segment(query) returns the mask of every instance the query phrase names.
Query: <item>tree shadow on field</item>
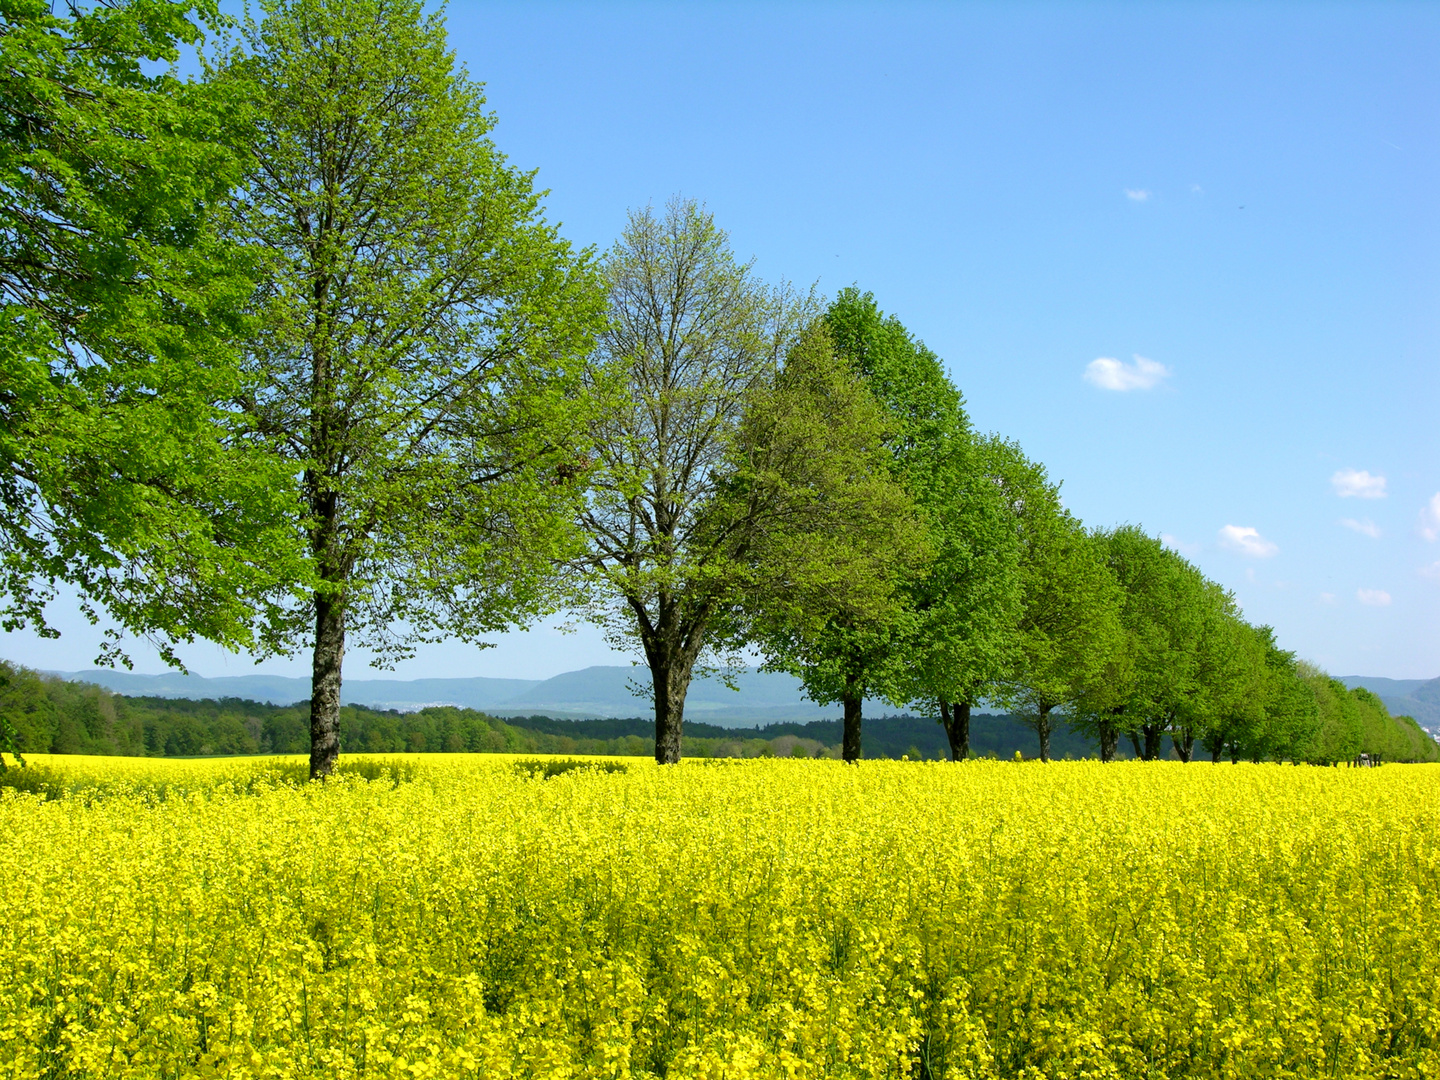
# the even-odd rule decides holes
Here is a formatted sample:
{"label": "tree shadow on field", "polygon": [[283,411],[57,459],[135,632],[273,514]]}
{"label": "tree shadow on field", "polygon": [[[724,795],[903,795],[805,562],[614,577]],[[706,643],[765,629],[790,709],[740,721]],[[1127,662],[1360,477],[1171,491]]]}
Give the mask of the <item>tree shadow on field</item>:
{"label": "tree shadow on field", "polygon": [[515,762],[512,768],[516,775],[547,779],[575,770],[589,770],[610,773],[623,773],[628,771],[628,765],[622,762],[606,761],[590,761],[571,759],[528,759]]}
{"label": "tree shadow on field", "polygon": [[[116,777],[72,772],[31,761],[24,767],[10,767],[0,774],[0,795],[10,792],[36,796],[45,801],[72,799],[90,803],[121,796],[157,801],[225,790],[239,795],[258,795],[278,787],[301,787],[309,782],[307,761],[268,761],[245,764],[234,770],[190,776],[161,777],[147,776]],[[393,788],[414,781],[422,771],[412,762],[359,758],[341,762],[333,775],[338,778],[358,779],[373,783],[385,783]]]}

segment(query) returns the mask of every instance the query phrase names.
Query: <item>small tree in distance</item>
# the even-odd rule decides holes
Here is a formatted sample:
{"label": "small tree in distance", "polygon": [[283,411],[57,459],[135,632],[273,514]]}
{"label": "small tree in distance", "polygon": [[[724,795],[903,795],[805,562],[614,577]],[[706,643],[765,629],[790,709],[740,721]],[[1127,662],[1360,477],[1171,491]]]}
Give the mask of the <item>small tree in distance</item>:
{"label": "small tree in distance", "polygon": [[1247,646],[1248,628],[1241,619],[1232,593],[1202,576],[1197,568],[1184,562],[1190,616],[1177,612],[1173,619],[1182,634],[1189,633],[1190,685],[1174,709],[1170,734],[1175,753],[1186,764],[1192,760],[1196,741],[1208,746],[1211,731],[1244,704],[1237,704],[1237,696],[1249,692],[1248,668],[1255,656]]}
{"label": "small tree in distance", "polygon": [[1017,662],[996,696],[1012,711],[1026,718],[1038,734],[1041,761],[1049,761],[1049,742],[1054,710],[1080,702],[1093,690],[1124,643],[1120,620],[1121,590],[1106,565],[1098,544],[1059,502],[1058,488],[1050,483],[1042,467],[1027,460],[1014,447],[1011,460],[1002,467],[1003,482],[1014,513],[1021,544],[1022,613],[1017,628]]}
{"label": "small tree in distance", "polygon": [[1227,748],[1238,744],[1263,726],[1270,687],[1264,633],[1237,617],[1224,621],[1220,629],[1222,640],[1216,643],[1224,658],[1223,682],[1212,689],[1209,721],[1200,737],[1201,746],[1210,753],[1212,763],[1220,763]]}
{"label": "small tree in distance", "polygon": [[1099,739],[1103,758],[1110,760],[1119,733],[1132,733],[1137,757],[1152,759],[1157,756],[1165,734],[1175,723],[1183,706],[1192,729],[1199,717],[1198,643],[1205,628],[1206,598],[1203,579],[1183,558],[1134,525],[1093,533],[1093,541],[1118,587],[1118,615],[1122,646],[1079,701],[1075,720],[1078,728]]}

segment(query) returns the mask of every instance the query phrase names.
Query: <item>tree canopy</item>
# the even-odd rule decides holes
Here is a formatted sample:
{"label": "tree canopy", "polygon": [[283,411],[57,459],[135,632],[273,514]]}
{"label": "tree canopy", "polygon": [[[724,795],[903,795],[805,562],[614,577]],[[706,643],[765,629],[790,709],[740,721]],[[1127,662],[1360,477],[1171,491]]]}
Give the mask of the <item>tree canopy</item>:
{"label": "tree canopy", "polygon": [[1048,760],[1052,711],[1075,705],[1091,694],[1124,646],[1120,617],[1121,591],[1096,542],[1060,503],[1058,485],[1051,484],[1043,467],[1027,459],[1016,445],[1006,444],[999,466],[1000,482],[1011,509],[1020,543],[1021,613],[1016,625],[1017,655],[996,696],[1011,710],[1034,718],[1042,760]]}
{"label": "tree canopy", "polygon": [[255,265],[244,247],[222,235],[217,210],[244,170],[237,134],[249,122],[249,101],[232,86],[180,79],[165,66],[222,20],[209,0],[142,0],[72,7],[63,15],[41,0],[14,0],[0,7],[0,449],[0,624],[8,631],[28,624],[51,636],[44,609],[61,585],[73,589],[92,621],[104,613],[116,621],[101,660],[122,659],[120,632],[148,637],[172,663],[175,644],[202,636],[235,648],[255,647],[264,607],[304,573],[276,541],[283,530],[283,496],[275,495],[280,469],[228,404],[245,384],[237,357]]}
{"label": "tree canopy", "polygon": [[849,762],[860,759],[863,699],[880,695],[901,704],[908,695],[905,642],[917,636],[920,618],[910,588],[917,574],[924,574],[936,550],[933,542],[937,536],[925,508],[943,494],[934,482],[938,477],[948,480],[964,450],[970,431],[959,393],[945,375],[937,357],[914,338],[897,319],[882,314],[872,295],[846,288],[824,312],[823,324],[839,356],[885,410],[884,460],[889,476],[913,503],[918,517],[913,543],[892,545],[889,570],[895,576],[894,601],[883,608],[863,613],[833,604],[822,610],[821,617],[807,627],[772,621],[759,643],[770,667],[796,673],[813,701],[841,703],[844,713],[844,756]]}

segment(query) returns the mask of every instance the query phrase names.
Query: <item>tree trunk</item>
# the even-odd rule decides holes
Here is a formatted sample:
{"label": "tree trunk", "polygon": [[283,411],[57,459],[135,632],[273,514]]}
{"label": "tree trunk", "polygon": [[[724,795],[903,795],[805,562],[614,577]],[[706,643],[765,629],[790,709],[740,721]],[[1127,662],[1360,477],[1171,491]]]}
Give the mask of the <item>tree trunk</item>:
{"label": "tree trunk", "polygon": [[1043,704],[1039,709],[1035,723],[1037,733],[1039,740],[1040,756],[1041,762],[1050,762],[1049,752],[1051,728],[1050,715],[1051,707]]}
{"label": "tree trunk", "polygon": [[650,663],[654,693],[655,715],[655,760],[661,764],[678,764],[681,759],[684,705],[688,690],[693,664],[668,656],[656,656]]}
{"label": "tree trunk", "polygon": [[1113,762],[1118,744],[1118,732],[1112,723],[1100,722],[1098,726],[1101,760],[1105,763]]}
{"label": "tree trunk", "polygon": [[1099,737],[1101,757],[1102,762],[1107,763],[1113,762],[1117,751],[1120,732],[1119,725],[1123,719],[1124,707],[1120,706],[1110,710],[1110,720],[1100,720],[1097,725],[1097,733]]}
{"label": "tree trunk", "polygon": [[329,590],[315,592],[315,635],[312,662],[312,689],[310,727],[310,779],[321,781],[333,773],[339,754],[339,710],[345,638],[345,585],[348,580],[339,533],[341,515],[336,463],[336,431],[342,426],[335,413],[336,382],[332,366],[329,333],[331,315],[328,274],[320,270],[313,275],[311,377],[308,428],[308,450],[314,462],[304,470],[303,489],[311,518],[308,539],[319,577]]}
{"label": "tree trunk", "polygon": [[653,621],[642,597],[630,596],[626,598],[636,615],[642,643],[651,674],[656,725],[655,758],[659,764],[677,764],[681,760],[684,705],[694,666],[702,648],[708,617],[704,612],[683,619],[679,604],[670,596],[662,594],[658,599],[656,612]]}
{"label": "tree trunk", "polygon": [[943,724],[945,728],[952,755],[952,761],[962,761],[969,757],[969,735],[971,704],[966,702],[952,704],[941,698],[940,705]]}
{"label": "tree trunk", "polygon": [[1213,763],[1217,764],[1221,762],[1226,741],[1223,729],[1211,728],[1201,741],[1203,748],[1209,752]]}
{"label": "tree trunk", "polygon": [[312,668],[312,691],[310,721],[310,778],[322,780],[333,772],[339,753],[339,711],[345,636],[344,599],[317,593],[315,597],[316,623]]}
{"label": "tree trunk", "polygon": [[843,731],[842,752],[843,760],[849,763],[857,763],[861,755],[861,731],[863,695],[857,694],[848,694],[842,698],[843,710]]}
{"label": "tree trunk", "polygon": [[1130,730],[1127,734],[1132,744],[1134,756],[1137,760],[1143,759],[1142,747],[1138,733],[1134,730]]}
{"label": "tree trunk", "polygon": [[1142,726],[1144,737],[1144,760],[1153,761],[1158,759],[1163,741],[1165,724],[1147,724]]}
{"label": "tree trunk", "polygon": [[1195,736],[1189,727],[1182,727],[1172,737],[1172,742],[1182,763],[1188,763],[1192,760]]}

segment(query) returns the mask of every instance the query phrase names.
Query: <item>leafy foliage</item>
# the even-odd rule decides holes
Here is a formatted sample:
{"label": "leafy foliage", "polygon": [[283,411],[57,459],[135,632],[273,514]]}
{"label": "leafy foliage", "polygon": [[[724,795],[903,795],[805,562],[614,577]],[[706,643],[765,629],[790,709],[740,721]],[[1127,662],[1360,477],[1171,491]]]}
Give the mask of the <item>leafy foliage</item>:
{"label": "leafy foliage", "polygon": [[1042,759],[1047,758],[1051,710],[1082,702],[1106,674],[1123,646],[1119,616],[1121,592],[1097,545],[1059,501],[1059,487],[1050,483],[1043,467],[1027,460],[1017,447],[1006,445],[1000,471],[1001,486],[1012,509],[1021,547],[1020,564],[1022,611],[1016,627],[1018,656],[997,697],[1012,710],[1033,716],[1039,738]]}
{"label": "leafy foliage", "polygon": [[1197,697],[1220,680],[1218,671],[1207,682],[1201,670],[1201,648],[1222,628],[1206,621],[1213,614],[1220,618],[1232,612],[1212,608],[1212,601],[1229,602],[1208,592],[1203,578],[1180,556],[1134,526],[1096,534],[1093,543],[1119,586],[1117,615],[1123,645],[1109,656],[1102,676],[1088,687],[1077,703],[1084,727],[1095,732],[1102,744],[1113,748],[1119,732],[1134,733],[1137,742],[1144,740],[1143,756],[1152,759],[1158,754],[1164,733],[1173,729],[1179,744],[1193,731],[1205,706]]}
{"label": "leafy foliage", "polygon": [[[248,102],[233,87],[183,81],[162,66],[222,20],[210,0],[126,0],[112,4],[74,5],[63,16],[41,0],[9,0],[0,7],[0,564],[0,624],[8,631],[28,624],[51,636],[43,611],[61,583],[74,589],[92,620],[103,610],[124,630],[148,638],[174,663],[173,645],[200,636],[238,648],[259,646],[266,612],[305,576],[283,544],[284,501],[281,466],[252,441],[250,427],[228,405],[245,388],[233,344],[245,331],[254,260],[218,230],[216,208],[243,172],[236,137],[249,118]],[[123,659],[116,634],[109,634],[101,659]]]}
{"label": "leafy foliage", "polygon": [[988,470],[987,444],[973,438],[961,396],[945,374],[938,357],[908,332],[898,319],[881,312],[873,296],[850,287],[825,310],[824,326],[838,354],[863,382],[885,412],[884,465],[891,480],[913,505],[908,529],[885,543],[893,598],[884,606],[861,611],[822,601],[808,624],[781,608],[766,612],[755,637],[770,666],[799,676],[813,701],[845,703],[847,760],[862,756],[860,704],[867,695],[886,697],[898,705],[919,699],[973,701],[994,682],[1009,660],[1009,628],[1018,614],[1017,547],[1001,495]]}

